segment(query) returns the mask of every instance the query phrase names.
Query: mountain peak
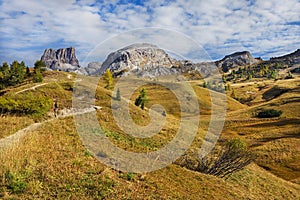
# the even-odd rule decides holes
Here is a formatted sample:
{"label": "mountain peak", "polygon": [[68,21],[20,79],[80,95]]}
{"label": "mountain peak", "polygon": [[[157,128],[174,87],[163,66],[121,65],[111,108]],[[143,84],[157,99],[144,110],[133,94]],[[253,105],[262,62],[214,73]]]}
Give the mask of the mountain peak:
{"label": "mountain peak", "polygon": [[107,69],[109,69],[117,74],[121,74],[125,72],[131,71],[135,71],[146,70],[158,67],[165,67],[169,68],[174,65],[177,61],[169,56],[166,52],[155,45],[147,43],[136,43],[118,50],[109,54],[107,58],[104,62],[101,68],[100,73],[101,74]]}
{"label": "mountain peak", "polygon": [[61,48],[57,50],[49,48],[45,49],[44,53],[41,58],[41,60],[45,62],[47,68],[53,70],[69,71],[73,71],[77,70],[80,66],[79,67],[79,62],[75,54],[75,49],[74,47],[71,47],[67,48]]}
{"label": "mountain peak", "polygon": [[243,51],[239,52],[236,52],[229,55],[227,55],[222,59],[218,61],[215,62],[217,66],[221,68],[223,70],[221,71],[227,72],[232,68],[238,67],[241,66],[250,65],[259,62],[260,60],[253,57],[249,51]]}

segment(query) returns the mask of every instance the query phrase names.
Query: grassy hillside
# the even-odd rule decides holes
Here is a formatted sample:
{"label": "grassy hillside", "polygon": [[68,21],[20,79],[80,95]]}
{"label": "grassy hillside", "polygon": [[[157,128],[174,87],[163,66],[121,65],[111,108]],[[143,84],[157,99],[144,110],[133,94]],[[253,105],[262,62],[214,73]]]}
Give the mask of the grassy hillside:
{"label": "grassy hillside", "polygon": [[[282,178],[297,182],[300,175],[300,163],[299,150],[300,140],[299,136],[300,130],[299,126],[300,120],[300,86],[300,79],[297,77],[292,79],[273,81],[253,82],[234,84],[232,84],[232,87],[236,92],[237,97],[246,96],[249,91],[253,93],[251,99],[248,103],[249,107],[229,113],[228,116],[228,121],[224,130],[224,135],[227,137],[232,137],[234,135],[245,139],[258,156],[257,163],[261,166]],[[256,117],[256,113],[266,109],[274,109],[282,112],[282,116],[274,118],[260,119]]]}
{"label": "grassy hillside", "polygon": [[[227,93],[227,114],[225,126],[221,135],[220,142],[230,138],[242,138],[257,157],[256,161],[241,171],[232,175],[228,179],[224,179],[192,171],[174,164],[160,170],[144,174],[122,173],[109,168],[97,160],[82,144],[75,127],[73,117],[54,119],[51,113],[38,117],[30,115],[4,114],[0,120],[1,128],[0,139],[5,137],[37,121],[53,120],[45,123],[22,139],[19,144],[9,149],[0,149],[0,198],[9,199],[126,199],[300,199],[299,193],[300,165],[299,110],[299,78],[276,81],[262,81],[231,84],[231,88],[235,93],[237,99],[251,97],[243,104],[231,97],[232,90]],[[111,103],[112,92],[104,88],[105,84],[101,79],[95,95],[96,105],[103,107],[96,113],[99,122],[112,142],[119,147],[128,151],[141,152],[155,151],[167,144],[175,135],[179,127],[181,114],[177,111],[180,105],[171,91],[158,85],[149,84],[143,87],[147,90],[149,101],[144,111],[133,104],[139,93],[139,89],[132,95],[129,104],[130,114],[135,124],[146,125],[150,122],[149,109],[151,105],[158,104],[162,105],[167,112],[165,124],[158,134],[150,138],[141,139],[132,137],[121,130],[112,116]],[[47,72],[42,84],[29,84],[7,89],[2,94],[1,98],[31,94],[44,96],[58,103],[59,109],[72,107],[72,94],[75,75],[70,73],[58,72]],[[210,121],[211,107],[211,101],[209,93],[220,94],[201,87],[202,83],[194,80],[190,82],[198,98],[200,113],[200,123],[197,134],[191,146],[190,151],[200,148]],[[283,111],[281,117],[261,119],[255,116],[259,110],[272,108]],[[90,87],[95,83],[96,78],[91,78],[91,82],[83,83]]]}
{"label": "grassy hillside", "polygon": [[72,118],[71,117],[66,119],[58,120],[45,124],[38,130],[26,137],[20,145],[16,146],[10,151],[1,153],[1,172],[2,176],[1,191],[2,198],[6,199],[11,198],[32,199],[41,198],[55,198],[62,199],[71,198],[80,199],[80,198],[89,199],[99,198],[116,199],[208,199],[212,198],[217,199],[261,199],[262,195],[267,199],[295,199],[300,198],[298,192],[300,186],[280,179],[266,171],[261,169],[254,164],[250,166],[226,180],[188,170],[175,165],[171,165],[163,169],[153,172],[141,175],[128,173],[121,173],[107,168],[96,159],[82,146],[75,129]]}

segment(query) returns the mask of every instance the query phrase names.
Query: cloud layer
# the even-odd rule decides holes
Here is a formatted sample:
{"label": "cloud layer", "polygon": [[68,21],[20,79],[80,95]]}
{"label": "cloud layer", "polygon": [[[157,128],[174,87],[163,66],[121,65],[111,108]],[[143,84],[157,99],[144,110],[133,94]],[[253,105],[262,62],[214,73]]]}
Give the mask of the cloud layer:
{"label": "cloud layer", "polygon": [[[80,61],[84,59],[92,49],[102,42],[121,33],[135,29],[146,27],[157,27],[175,31],[185,34],[203,47],[213,59],[218,59],[225,55],[235,51],[248,50],[256,56],[267,58],[291,52],[300,47],[300,0],[279,1],[275,0],[258,0],[254,1],[244,0],[203,1],[185,0],[163,1],[153,0],[146,1],[106,0],[99,1],[93,0],[53,0],[49,1],[33,0],[22,1],[18,0],[1,0],[0,5],[0,62],[18,60],[23,60],[31,67],[35,60],[39,59],[45,48],[57,48],[75,46]],[[116,40],[112,48],[119,48]],[[99,60],[104,58],[108,55],[99,55]],[[176,39],[170,42],[176,46]],[[141,41],[144,36],[140,35]]]}

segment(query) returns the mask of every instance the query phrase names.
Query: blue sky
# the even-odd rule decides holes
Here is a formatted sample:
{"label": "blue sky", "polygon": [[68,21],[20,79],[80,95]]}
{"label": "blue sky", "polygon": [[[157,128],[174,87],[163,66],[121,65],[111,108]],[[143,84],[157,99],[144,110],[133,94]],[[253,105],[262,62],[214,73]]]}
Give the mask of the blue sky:
{"label": "blue sky", "polygon": [[[81,61],[85,59],[89,52],[102,42],[110,38],[131,30],[147,27],[156,27],[178,32],[186,35],[202,46],[213,60],[220,59],[225,55],[237,51],[249,50],[254,56],[260,56],[265,59],[292,52],[300,47],[300,0],[238,0],[198,0],[171,0],[167,1],[155,0],[142,1],[118,0],[24,0],[0,0],[0,63],[6,61],[10,63],[14,60],[24,60],[27,65],[32,66],[35,60],[40,59],[45,48],[60,48],[72,46],[76,48],[77,57]],[[112,46],[118,49],[118,41],[112,41]],[[99,55],[98,61],[102,61],[107,55]]]}

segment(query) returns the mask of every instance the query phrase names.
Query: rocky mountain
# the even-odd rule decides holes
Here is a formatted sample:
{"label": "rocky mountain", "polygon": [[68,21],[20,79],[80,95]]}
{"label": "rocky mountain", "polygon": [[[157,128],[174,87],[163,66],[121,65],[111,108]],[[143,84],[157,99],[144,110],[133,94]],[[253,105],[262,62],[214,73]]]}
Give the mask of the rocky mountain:
{"label": "rocky mountain", "polygon": [[134,44],[116,51],[109,54],[107,58],[102,65],[100,70],[93,70],[98,72],[96,74],[102,74],[106,69],[110,69],[117,76],[123,75],[128,73],[133,72],[140,76],[154,77],[159,76],[171,74],[182,73],[196,71],[205,76],[208,76],[210,73],[210,68],[213,66],[218,66],[222,72],[227,72],[231,69],[241,66],[249,65],[260,62],[261,60],[253,58],[249,51],[237,52],[226,56],[221,60],[214,62],[193,63],[189,61],[178,61],[170,57],[165,51],[154,45],[145,43],[140,44]]}
{"label": "rocky mountain", "polygon": [[230,69],[235,68],[241,66],[249,65],[254,64],[260,62],[260,60],[258,59],[253,58],[250,52],[246,51],[241,51],[243,52],[237,52],[226,56],[222,59],[214,63],[224,72],[228,72]]}
{"label": "rocky mountain", "polygon": [[78,59],[76,57],[75,52],[75,48],[73,47],[69,47],[71,48],[62,48],[57,50],[53,49],[47,49],[45,50],[43,56],[42,54],[41,60],[45,62],[46,66],[46,68],[51,70],[70,71],[75,71],[79,69],[80,67]]}
{"label": "rocky mountain", "polygon": [[285,55],[278,57],[276,57],[270,58],[271,63],[272,62],[283,62],[293,64],[300,64],[300,49],[297,49],[295,52]]}
{"label": "rocky mountain", "polygon": [[139,72],[151,70],[155,68],[161,67],[170,68],[179,64],[179,62],[172,58],[168,56],[168,54],[163,50],[154,45],[146,43],[142,43],[140,44],[134,44],[116,51],[109,54],[107,58],[104,62],[99,72],[101,74],[108,68],[116,74],[120,75],[129,72]]}
{"label": "rocky mountain", "polygon": [[212,69],[216,66],[218,67],[220,72],[224,73],[228,72],[232,69],[236,69],[241,66],[254,65],[260,65],[260,63],[283,63],[289,66],[296,64],[300,64],[300,49],[290,54],[278,57],[272,58],[268,61],[264,61],[258,58],[254,58],[249,51],[237,52],[226,56],[221,60],[209,62],[195,63],[187,60],[179,61],[171,57],[163,50],[158,47],[158,46],[146,43],[138,43],[123,48],[109,54],[103,64],[96,62],[91,62],[85,68],[81,68],[75,54],[75,50],[73,47],[60,49],[56,50],[47,48],[41,58],[45,62],[47,69],[54,70],[69,71],[87,75],[99,75],[104,73],[106,69],[110,69],[115,76],[124,76],[130,73],[134,73],[139,76],[144,77],[152,77],[163,76],[172,74],[187,73],[191,74],[196,73],[200,74],[202,77],[206,77],[210,75]]}

